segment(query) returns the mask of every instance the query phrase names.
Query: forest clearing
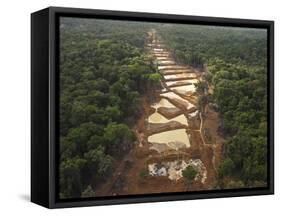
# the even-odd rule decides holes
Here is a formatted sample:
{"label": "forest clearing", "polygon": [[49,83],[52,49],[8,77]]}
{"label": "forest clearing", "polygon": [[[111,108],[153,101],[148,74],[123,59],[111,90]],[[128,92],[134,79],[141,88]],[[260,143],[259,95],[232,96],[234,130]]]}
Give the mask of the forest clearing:
{"label": "forest clearing", "polygon": [[[201,108],[207,111],[204,121],[201,114],[196,107],[198,96],[195,85],[202,79],[202,72],[196,71],[192,66],[177,64],[157,34],[155,30],[152,30],[148,33],[149,37],[147,47],[148,51],[155,57],[155,62],[162,77],[161,82],[162,89],[150,93],[154,95],[154,102],[150,103],[146,96],[142,100],[148,100],[144,104],[146,112],[142,116],[135,131],[138,137],[137,144],[123,161],[119,164],[113,177],[109,182],[96,191],[98,195],[102,196],[108,194],[114,195],[155,193],[159,193],[164,190],[168,192],[180,192],[190,190],[199,190],[208,189],[212,183],[219,163],[221,159],[223,138],[218,135],[218,114],[213,110],[208,107]],[[182,171],[189,166],[193,167],[196,172],[195,180],[192,184],[187,186],[185,180],[182,175]],[[167,85],[171,80],[167,78],[166,71],[168,71],[169,76],[174,76],[174,88]],[[203,130],[210,130],[210,136],[206,144]],[[171,118],[171,114],[170,110],[178,109],[178,115]],[[158,112],[162,109],[166,110],[161,114]],[[181,80],[187,83],[180,84]]]}
{"label": "forest clearing", "polygon": [[182,192],[258,187],[266,185],[266,138],[267,134],[266,49],[265,32],[255,29],[190,25],[132,22],[63,18],[60,27],[61,34],[60,81],[60,198],[120,196],[159,193]]}

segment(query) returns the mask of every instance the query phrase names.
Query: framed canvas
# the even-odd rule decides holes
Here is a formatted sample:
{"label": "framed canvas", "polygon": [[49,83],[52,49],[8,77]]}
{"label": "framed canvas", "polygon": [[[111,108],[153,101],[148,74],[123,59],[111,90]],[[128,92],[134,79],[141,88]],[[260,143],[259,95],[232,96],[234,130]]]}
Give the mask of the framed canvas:
{"label": "framed canvas", "polygon": [[144,13],[52,7],[31,14],[31,101],[31,201],[49,208],[146,202],[274,194],[273,122],[274,118],[273,101],[274,21],[268,21]]}

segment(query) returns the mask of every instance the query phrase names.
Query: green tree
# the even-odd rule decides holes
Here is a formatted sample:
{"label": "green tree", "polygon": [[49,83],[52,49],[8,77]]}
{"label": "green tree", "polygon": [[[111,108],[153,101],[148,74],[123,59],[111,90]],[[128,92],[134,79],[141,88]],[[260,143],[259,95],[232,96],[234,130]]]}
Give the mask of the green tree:
{"label": "green tree", "polygon": [[218,171],[219,178],[222,178],[226,176],[231,176],[233,171],[235,167],[233,161],[229,158],[225,159],[220,165]]}
{"label": "green tree", "polygon": [[86,198],[90,197],[94,197],[95,195],[95,193],[90,185],[88,185],[86,189],[82,192],[81,197]]}
{"label": "green tree", "polygon": [[204,81],[200,81],[197,83],[195,83],[196,89],[196,91],[200,94],[206,94],[208,90],[208,84]]}
{"label": "green tree", "polygon": [[114,156],[119,157],[125,152],[129,149],[132,144],[132,142],[136,139],[134,134],[129,128],[126,124],[119,124],[115,122],[111,122],[107,126],[104,130],[104,137],[106,141],[106,148],[109,153]]}
{"label": "green tree", "polygon": [[87,161],[81,158],[75,157],[76,158],[67,159],[63,161],[60,165],[60,186],[61,190],[60,191],[61,195],[63,198],[67,198],[80,197],[82,188],[81,185],[81,169],[85,166],[86,162]]}
{"label": "green tree", "polygon": [[161,75],[158,73],[153,73],[148,75],[148,80],[153,84],[159,84],[161,79]]}
{"label": "green tree", "polygon": [[188,187],[189,187],[191,183],[192,183],[195,178],[197,174],[197,171],[191,166],[189,166],[185,168],[182,172],[183,177],[184,177]]}
{"label": "green tree", "polygon": [[98,146],[97,148],[90,150],[86,153],[84,154],[86,161],[87,159],[87,164],[89,171],[87,172],[92,172],[96,173],[96,179],[103,179],[108,175],[111,173],[113,166],[113,160],[111,156],[105,154],[105,148],[101,146]]}

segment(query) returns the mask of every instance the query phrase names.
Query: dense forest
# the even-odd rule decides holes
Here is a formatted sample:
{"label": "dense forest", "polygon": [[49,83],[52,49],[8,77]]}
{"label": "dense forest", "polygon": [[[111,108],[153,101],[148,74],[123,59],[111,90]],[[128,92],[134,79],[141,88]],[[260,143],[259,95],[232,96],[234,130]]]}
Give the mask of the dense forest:
{"label": "dense forest", "polygon": [[214,90],[213,94],[208,94],[198,102],[210,103],[208,105],[214,105],[221,115],[221,132],[226,138],[224,155],[224,159],[220,166],[218,173],[218,181],[214,188],[253,187],[262,186],[266,185],[267,177],[267,47],[266,30],[239,28],[186,25],[175,25],[167,24],[156,28],[177,60],[185,64],[189,64],[202,69],[204,76],[204,80],[200,83],[199,88],[212,89]]}
{"label": "dense forest", "polygon": [[152,62],[152,58],[144,50],[147,34],[147,29],[143,24],[135,22],[123,22],[104,20],[62,18],[60,26],[60,140],[60,198],[86,197],[93,196],[96,186],[110,176],[114,168],[114,162],[120,158],[129,151],[136,138],[130,126],[134,125],[136,119],[142,113],[141,96],[159,84],[159,74],[156,73],[156,69]]}
{"label": "dense forest", "polygon": [[[267,179],[267,51],[266,31],[256,29],[171,24],[155,24],[127,21],[119,21],[92,19],[61,18],[60,23],[60,161],[59,174],[60,198],[91,197],[95,195],[95,189],[113,174],[117,162],[123,158],[133,147],[137,139],[133,129],[137,119],[143,114],[142,97],[148,95],[160,85],[161,76],[158,72],[153,58],[145,48],[148,37],[148,31],[152,28],[156,29],[176,61],[182,64],[187,64],[199,69],[205,78],[197,84],[197,90],[203,92],[198,101],[201,112],[204,118],[204,111],[202,107],[208,105],[220,113],[220,133],[225,139],[223,160],[219,167],[217,181],[211,189],[218,188],[236,188],[265,186]],[[194,170],[186,170],[182,176],[186,176],[195,176]]]}

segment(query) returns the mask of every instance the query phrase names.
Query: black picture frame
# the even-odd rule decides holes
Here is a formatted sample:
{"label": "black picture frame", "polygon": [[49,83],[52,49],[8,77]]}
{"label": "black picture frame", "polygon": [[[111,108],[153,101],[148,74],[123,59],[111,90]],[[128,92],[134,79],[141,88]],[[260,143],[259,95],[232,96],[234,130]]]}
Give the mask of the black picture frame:
{"label": "black picture frame", "polygon": [[[50,7],[31,14],[31,20],[31,201],[40,205],[50,208],[55,208],[100,205],[132,203],[181,200],[243,196],[274,194],[274,21],[238,19],[193,16],[132,12],[85,9]],[[57,195],[58,182],[57,178],[58,174],[58,130],[59,126],[58,117],[59,88],[58,81],[59,68],[58,61],[59,56],[58,23],[59,16],[82,17],[86,17],[108,19],[156,22],[209,25],[223,26],[263,28],[267,29],[268,84],[268,186],[264,188],[258,188],[219,190],[176,193],[170,193],[143,195],[136,195],[104,197],[81,199],[60,200]]]}

